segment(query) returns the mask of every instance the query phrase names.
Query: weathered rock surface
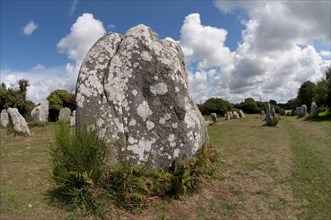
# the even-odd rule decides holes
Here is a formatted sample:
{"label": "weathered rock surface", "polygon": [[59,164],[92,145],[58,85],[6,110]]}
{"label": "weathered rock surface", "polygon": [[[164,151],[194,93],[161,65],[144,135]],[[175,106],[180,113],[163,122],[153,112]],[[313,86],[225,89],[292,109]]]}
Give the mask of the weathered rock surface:
{"label": "weathered rock surface", "polygon": [[318,107],[316,103],[317,102],[312,102],[311,105],[311,111],[309,117],[310,118],[317,118],[318,116]]}
{"label": "weathered rock surface", "polygon": [[211,113],[211,119],[213,123],[216,123],[217,121],[217,114],[215,113]]}
{"label": "weathered rock surface", "polygon": [[270,103],[266,103],[265,106],[266,123],[267,126],[276,126],[278,122],[278,121],[276,117],[275,110],[271,105]]}
{"label": "weathered rock surface", "polygon": [[235,111],[234,110],[233,115],[235,119],[240,119],[240,118],[239,114]]}
{"label": "weathered rock surface", "polygon": [[304,117],[305,116],[307,115],[307,106],[306,105],[302,105],[300,108],[300,116]]}
{"label": "weathered rock surface", "polygon": [[59,113],[59,121],[61,121],[65,122],[70,123],[70,120],[71,112],[70,108],[64,107],[66,108],[62,108]]}
{"label": "weathered rock surface", "polygon": [[14,131],[21,134],[31,136],[31,134],[28,126],[24,118],[19,112],[17,108],[8,108],[7,110],[9,118],[9,122],[13,127]]}
{"label": "weathered rock surface", "polygon": [[70,117],[70,124],[68,124],[72,127],[74,127],[76,124],[76,110],[72,111],[72,113]]}
{"label": "weathered rock surface", "polygon": [[231,112],[227,112],[226,115],[226,120],[234,119],[233,118],[233,113]]}
{"label": "weathered rock surface", "polygon": [[295,114],[295,115],[299,115],[300,116],[301,115],[301,111],[300,107],[296,107]]}
{"label": "weathered rock surface", "polygon": [[241,110],[240,109],[239,114],[241,118],[245,118],[245,115],[243,111]]}
{"label": "weathered rock surface", "polygon": [[3,109],[1,112],[0,117],[0,125],[5,128],[6,128],[9,122],[8,114],[6,110],[7,109]]}
{"label": "weathered rock surface", "polygon": [[34,120],[34,121],[39,122],[46,122],[48,121],[49,109],[49,104],[48,100],[44,100],[46,101],[41,102],[39,106],[36,107],[31,111],[31,115]]}
{"label": "weathered rock surface", "polygon": [[154,168],[167,167],[175,159],[181,156],[189,158],[200,148],[206,146],[208,141],[207,127],[203,118],[196,105],[189,96],[187,74],[185,69],[184,56],[180,46],[176,43],[165,40],[159,40],[157,36],[150,28],[143,25],[139,25],[132,28],[124,35],[113,33],[105,36],[98,40],[90,50],[85,58],[81,67],[77,83],[76,92],[77,109],[76,118],[76,127],[92,126],[99,130],[99,134],[105,138],[106,143],[110,146],[108,162],[110,165],[127,161],[138,164],[149,161]]}

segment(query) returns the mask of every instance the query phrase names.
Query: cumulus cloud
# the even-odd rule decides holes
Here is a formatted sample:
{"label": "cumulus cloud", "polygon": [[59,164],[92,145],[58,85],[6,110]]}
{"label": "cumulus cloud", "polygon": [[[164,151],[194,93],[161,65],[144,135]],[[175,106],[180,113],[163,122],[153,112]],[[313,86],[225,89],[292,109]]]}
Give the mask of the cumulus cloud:
{"label": "cumulus cloud", "polygon": [[52,67],[47,67],[41,64],[36,64],[33,68],[23,71],[18,71],[11,69],[1,69],[1,81],[5,83],[9,87],[16,87],[19,79],[29,79],[30,85],[27,90],[27,98],[37,103],[46,99],[50,92],[57,89],[66,89],[73,92],[75,88],[78,72],[81,64],[88,51],[96,41],[98,39],[105,34],[105,30],[101,21],[94,18],[92,14],[85,13],[77,19],[75,23],[72,26],[69,34],[60,40],[57,45],[59,51],[66,54],[73,62],[62,66]]}
{"label": "cumulus cloud", "polygon": [[38,24],[34,23],[31,19],[28,24],[24,26],[23,30],[23,34],[27,36],[29,36],[38,28]]}
{"label": "cumulus cloud", "polygon": [[186,57],[189,61],[198,61],[201,68],[206,68],[210,66],[226,66],[232,63],[232,55],[229,48],[225,47],[224,43],[226,39],[227,31],[223,29],[218,28],[209,26],[205,26],[201,24],[200,16],[197,12],[189,15],[185,18],[184,23],[181,29],[181,36],[180,43],[183,49],[184,53]]}
{"label": "cumulus cloud", "polygon": [[74,74],[78,74],[80,66],[88,51],[97,40],[106,33],[103,23],[99,20],[94,18],[93,14],[88,13],[84,13],[84,14],[80,16],[72,26],[69,34],[65,37],[60,40],[57,44],[59,51],[67,54],[68,58],[74,61],[74,64],[68,62],[67,67],[68,73]]}
{"label": "cumulus cloud", "polygon": [[320,54],[322,57],[331,58],[331,51],[327,51],[323,50],[319,52],[321,53]]}
{"label": "cumulus cloud", "polygon": [[46,99],[50,92],[59,89],[67,89],[71,91],[75,89],[75,81],[76,79],[69,76],[67,74],[64,67],[60,67],[48,68],[44,67],[45,66],[39,64],[35,67],[44,66],[43,68],[37,68],[37,70],[34,68],[24,71],[18,71],[7,69],[1,70],[1,81],[5,83],[7,87],[17,88],[19,79],[25,79],[29,80],[30,84],[27,90],[27,99],[32,101],[38,103]]}
{"label": "cumulus cloud", "polygon": [[[330,2],[313,2],[255,1],[214,1],[215,5],[224,13],[231,13],[235,11],[246,14],[248,19],[241,21],[245,28],[242,32],[242,40],[234,51],[230,52],[224,44],[227,31],[219,28],[212,28],[216,34],[211,34],[207,31],[200,31],[209,26],[202,25],[198,14],[192,14],[186,17],[183,23],[180,42],[182,46],[191,70],[190,75],[190,87],[192,96],[199,102],[199,91],[201,91],[201,97],[220,97],[233,102],[239,102],[250,96],[259,101],[260,97],[265,101],[273,98],[279,102],[285,102],[297,95],[297,90],[303,82],[309,80],[316,82],[323,76],[325,68],[330,64],[330,51],[316,51],[313,40],[322,39],[324,43],[330,45]],[[212,75],[206,74],[208,80],[202,79],[200,75],[202,69],[214,70],[218,74]],[[217,50],[208,46],[204,48],[206,38],[214,44]],[[198,67],[197,71],[192,71],[192,66]],[[225,48],[222,52],[218,47]],[[211,59],[214,55],[218,59]],[[204,87],[199,85],[207,83]]]}

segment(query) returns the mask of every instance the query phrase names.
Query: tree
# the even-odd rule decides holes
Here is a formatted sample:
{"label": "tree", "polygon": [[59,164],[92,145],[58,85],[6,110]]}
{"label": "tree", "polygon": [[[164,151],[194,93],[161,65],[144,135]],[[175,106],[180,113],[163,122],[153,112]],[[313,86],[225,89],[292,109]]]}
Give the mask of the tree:
{"label": "tree", "polygon": [[58,117],[59,113],[59,112],[62,108],[67,107],[74,111],[75,107],[75,96],[66,90],[62,89],[57,89],[59,90],[52,91],[48,97],[47,98],[48,102],[49,100],[49,115],[50,121],[56,121]]}
{"label": "tree", "polygon": [[198,106],[200,111],[203,115],[210,115],[211,113],[215,113],[219,115],[219,116],[223,116],[226,112],[231,110],[232,107],[230,103],[220,98],[211,98],[207,100],[203,103],[204,104]]}
{"label": "tree", "polygon": [[314,91],[316,87],[316,86],[313,82],[309,81],[306,81],[300,86],[297,97],[298,105],[306,105],[308,110],[309,112],[310,110],[311,102],[313,101]]}
{"label": "tree", "polygon": [[251,98],[246,98],[244,104],[245,102],[245,107],[244,111],[247,113],[258,113],[259,111],[259,110],[256,103],[254,99],[250,97]]}
{"label": "tree", "polygon": [[269,103],[275,106],[277,106],[277,101],[273,100],[269,100]]}
{"label": "tree", "polygon": [[331,67],[328,67],[326,71],[325,72],[325,77],[321,79],[322,80],[318,82],[315,89],[314,100],[317,104],[318,106],[322,106],[331,108]]}
{"label": "tree", "polygon": [[30,84],[28,80],[24,79],[22,79],[18,81],[18,85],[19,87],[15,89],[13,88],[7,88],[5,84],[3,83],[1,84],[0,91],[0,109],[6,109],[10,107],[15,108],[17,108],[20,113],[26,120],[30,120],[31,119],[31,115],[30,114],[35,105],[32,101],[28,100],[26,100],[26,96],[27,88]]}
{"label": "tree", "polygon": [[21,79],[18,81],[20,92],[22,95],[24,100],[26,98],[27,88],[29,85],[30,87],[30,84],[28,80],[24,79]]}

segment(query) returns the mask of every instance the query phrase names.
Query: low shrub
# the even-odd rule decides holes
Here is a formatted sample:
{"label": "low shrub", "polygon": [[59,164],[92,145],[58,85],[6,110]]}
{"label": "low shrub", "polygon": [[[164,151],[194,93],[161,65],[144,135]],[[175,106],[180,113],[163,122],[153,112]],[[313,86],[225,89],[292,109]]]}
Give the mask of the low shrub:
{"label": "low shrub", "polygon": [[213,147],[208,147],[199,149],[194,157],[188,160],[175,160],[168,169],[152,170],[146,165],[118,164],[109,168],[104,163],[107,150],[106,146],[95,130],[85,129],[79,132],[71,129],[64,123],[60,123],[55,134],[55,142],[51,149],[51,160],[53,169],[52,178],[56,184],[56,188],[52,191],[51,195],[56,198],[67,207],[94,213],[106,206],[118,206],[129,210],[140,209],[145,207],[154,198],[161,197],[170,197],[179,198],[184,195],[195,190],[205,181],[213,177],[216,173],[219,154]]}

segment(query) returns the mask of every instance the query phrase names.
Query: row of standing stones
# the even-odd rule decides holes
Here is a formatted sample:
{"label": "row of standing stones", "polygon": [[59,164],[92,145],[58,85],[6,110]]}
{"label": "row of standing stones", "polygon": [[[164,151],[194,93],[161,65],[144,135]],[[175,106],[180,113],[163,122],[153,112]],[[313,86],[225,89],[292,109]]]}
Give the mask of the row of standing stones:
{"label": "row of standing stones", "polygon": [[[318,117],[318,112],[319,110],[317,105],[316,102],[312,102],[311,105],[311,110],[309,115],[308,118],[314,118]],[[296,107],[295,114],[296,115],[300,116],[301,117],[305,117],[307,114],[307,106],[305,105],[303,105],[299,107]]]}
{"label": "row of standing stones", "polygon": [[[144,25],[139,25],[130,29],[123,35],[113,33],[103,36],[91,48],[85,58],[80,69],[76,87],[77,114],[67,108],[60,110],[59,119],[68,122],[72,125],[76,124],[77,128],[88,127],[97,129],[98,133],[105,141],[109,148],[106,164],[110,166],[117,163],[131,162],[137,164],[149,162],[153,168],[160,168],[169,166],[176,158],[191,158],[199,148],[207,146],[208,142],[207,126],[200,112],[189,95],[188,88],[188,82],[183,53],[181,47],[176,43],[166,40],[160,40],[150,28]],[[31,135],[28,127],[23,117],[19,114],[17,109],[9,108],[6,114],[6,110],[1,111],[1,125],[5,127],[8,123],[12,123],[15,129],[24,133]],[[46,101],[32,111],[32,116],[36,121],[43,122],[48,118],[48,102]],[[268,103],[265,108],[267,125],[275,116],[275,111]],[[235,112],[227,112],[226,119],[245,117],[244,113],[240,110],[239,114]],[[217,114],[212,114],[212,120],[216,122]]]}
{"label": "row of standing stones", "polygon": [[[231,111],[225,113],[225,120],[236,119],[245,118],[245,115],[243,111],[241,110],[239,110],[239,113],[236,111],[231,112]],[[206,125],[211,125],[209,124],[216,123],[217,121],[217,114],[215,113],[211,113],[210,115],[211,119],[211,123],[210,121],[206,121]]]}
{"label": "row of standing stones", "polygon": [[[7,110],[5,109],[2,110],[0,116],[0,126],[6,128],[8,125],[12,127],[16,133],[22,134],[24,135],[31,136],[31,133],[27,123],[25,119],[19,112],[17,108],[8,108]],[[34,121],[38,123],[43,123],[48,122],[49,108],[49,103],[46,99],[46,101],[41,102],[39,106],[35,107],[31,112],[31,116],[33,120]],[[59,113],[59,121],[63,121],[69,123],[70,126],[75,126],[75,112],[77,111],[70,112],[72,111],[68,108],[62,108]]]}

